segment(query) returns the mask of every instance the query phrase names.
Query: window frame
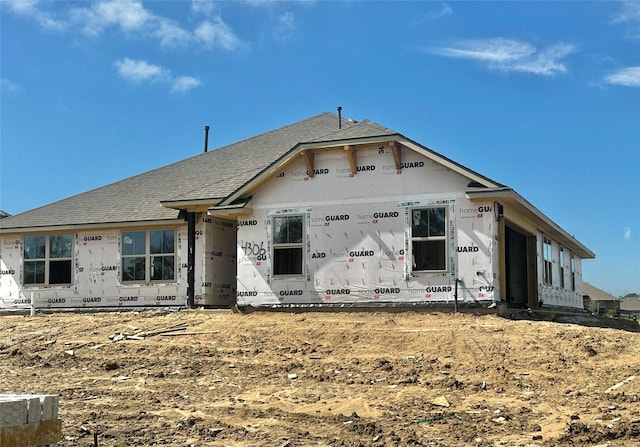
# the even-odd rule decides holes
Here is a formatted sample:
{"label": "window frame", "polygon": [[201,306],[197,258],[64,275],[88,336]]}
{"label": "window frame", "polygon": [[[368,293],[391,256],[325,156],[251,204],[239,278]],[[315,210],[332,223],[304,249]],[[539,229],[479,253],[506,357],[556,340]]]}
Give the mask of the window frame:
{"label": "window frame", "polygon": [[543,282],[545,285],[552,286],[553,284],[553,280],[552,263],[553,257],[552,240],[543,235]]}
{"label": "window frame", "polygon": [[[73,285],[74,281],[74,235],[71,233],[54,233],[50,234],[23,235],[22,260],[23,269],[22,276],[22,282],[25,287],[69,287]],[[27,273],[27,264],[43,265],[42,282],[30,282]],[[27,242],[27,238],[42,238],[44,239],[42,256],[39,252],[33,257],[26,255],[31,244]],[[69,245],[64,250],[63,256],[52,252],[52,244],[54,238],[68,238],[68,241],[62,242]],[[68,274],[68,281],[61,281],[55,280],[52,283],[52,276],[58,276],[58,270],[51,265],[60,263],[65,263],[64,273],[65,279]]]}
{"label": "window frame", "polygon": [[[120,278],[121,283],[125,285],[156,284],[176,283],[178,274],[177,265],[178,265],[177,240],[178,236],[176,228],[155,228],[153,229],[141,229],[123,230],[120,234],[120,267],[121,271]],[[171,232],[172,236],[171,247],[172,251],[165,251],[163,242],[160,251],[154,251],[152,244],[154,233],[161,233],[163,237],[160,239],[164,241],[164,232]],[[125,268],[125,264],[130,260],[134,260],[134,279],[125,279],[125,275],[129,268]],[[125,238],[129,236],[133,236],[131,252],[125,253]],[[160,260],[160,269],[162,278],[155,278],[155,273],[156,260]],[[134,236],[139,236],[144,233],[144,245],[141,251],[139,245],[141,239]],[[164,277],[165,268],[172,273],[171,277]],[[165,264],[165,259],[173,258],[169,265]],[[140,276],[136,274],[141,272],[144,274]],[[141,263],[143,268],[138,268]],[[140,264],[135,265],[136,261]]]}
{"label": "window frame", "polygon": [[564,247],[560,246],[559,246],[558,250],[559,254],[559,271],[560,287],[561,289],[565,289],[565,268],[564,261],[565,263],[564,251]]}
{"label": "window frame", "polygon": [[573,253],[570,253],[570,261],[571,281],[571,289],[574,293],[576,290],[576,268],[575,257]]}
{"label": "window frame", "polygon": [[[449,211],[449,207],[443,204],[429,205],[411,207],[409,210],[409,244],[411,251],[410,269],[412,275],[419,274],[438,274],[447,273],[451,268],[449,260],[449,222],[450,216]],[[416,211],[424,211],[426,210],[442,210],[444,214],[444,221],[442,222],[443,230],[443,234],[438,235],[414,236],[415,229],[414,224]],[[437,242],[441,247],[444,264],[444,268],[440,269],[436,268],[432,269],[418,269],[415,262],[416,252],[414,242],[423,242],[432,243]]]}
{"label": "window frame", "polygon": [[[292,213],[290,214],[278,214],[270,216],[270,221],[272,230],[270,238],[271,245],[270,249],[271,263],[271,274],[274,279],[301,278],[306,276],[307,272],[307,252],[306,248],[307,242],[307,215],[304,213]],[[299,242],[276,242],[276,238],[278,234],[276,230],[276,219],[287,219],[296,218],[300,218],[300,238]],[[277,262],[276,250],[288,250],[300,248],[299,257],[300,266],[299,272],[287,273],[283,273],[275,271],[278,267]]]}

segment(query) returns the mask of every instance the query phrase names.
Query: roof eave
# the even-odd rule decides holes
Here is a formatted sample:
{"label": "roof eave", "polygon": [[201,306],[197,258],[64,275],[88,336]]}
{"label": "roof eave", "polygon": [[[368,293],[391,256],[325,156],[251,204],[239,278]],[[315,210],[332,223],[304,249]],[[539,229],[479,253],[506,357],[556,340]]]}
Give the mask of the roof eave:
{"label": "roof eave", "polygon": [[466,196],[471,200],[496,200],[515,207],[528,218],[543,232],[553,236],[561,243],[584,259],[594,259],[596,256],[594,252],[589,249],[572,235],[568,233],[515,191],[511,188],[505,187],[475,190],[470,190],[466,191]]}
{"label": "roof eave", "polygon": [[178,218],[172,219],[163,219],[149,220],[131,221],[109,222],[86,223],[78,224],[49,225],[21,227],[0,228],[0,235],[17,234],[71,231],[124,228],[162,226],[170,224],[183,224],[185,220]]}
{"label": "roof eave", "polygon": [[208,209],[206,213],[210,216],[214,216],[232,219],[250,215],[252,214],[252,206],[250,202],[251,197],[237,201],[231,204],[225,205],[214,206]]}
{"label": "roof eave", "polygon": [[190,199],[168,200],[160,201],[160,203],[163,207],[178,210],[186,210],[190,212],[206,212],[210,207],[214,206],[222,200],[222,198],[206,198],[202,199]]}

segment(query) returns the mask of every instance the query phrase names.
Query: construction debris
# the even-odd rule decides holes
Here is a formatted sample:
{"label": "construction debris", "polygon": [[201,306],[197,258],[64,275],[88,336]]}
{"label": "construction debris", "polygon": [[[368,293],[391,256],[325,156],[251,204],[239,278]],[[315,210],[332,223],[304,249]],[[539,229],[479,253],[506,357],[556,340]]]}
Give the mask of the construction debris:
{"label": "construction debris", "polygon": [[128,332],[128,331],[112,334],[109,338],[112,342],[116,342],[124,340],[143,340],[147,337],[151,337],[157,335],[165,335],[179,331],[185,331],[187,327],[185,324],[181,323],[176,326],[171,326],[167,328],[156,329],[148,331],[142,331],[139,327],[133,326],[128,327],[134,332]]}
{"label": "construction debris", "polygon": [[624,380],[612,386],[604,392],[609,393],[635,380],[635,376],[629,376]]}

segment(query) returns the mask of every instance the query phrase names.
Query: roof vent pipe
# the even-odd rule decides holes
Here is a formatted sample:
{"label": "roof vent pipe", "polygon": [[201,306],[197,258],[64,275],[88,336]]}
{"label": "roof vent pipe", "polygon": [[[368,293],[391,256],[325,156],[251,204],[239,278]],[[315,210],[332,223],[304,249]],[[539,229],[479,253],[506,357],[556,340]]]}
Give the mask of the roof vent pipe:
{"label": "roof vent pipe", "polygon": [[339,129],[343,128],[342,127],[342,116],[341,111],[342,113],[342,108],[343,107],[339,106],[337,108],[338,115],[338,119]]}
{"label": "roof vent pipe", "polygon": [[208,141],[209,127],[210,126],[206,125],[204,127],[204,152],[207,153],[208,151]]}

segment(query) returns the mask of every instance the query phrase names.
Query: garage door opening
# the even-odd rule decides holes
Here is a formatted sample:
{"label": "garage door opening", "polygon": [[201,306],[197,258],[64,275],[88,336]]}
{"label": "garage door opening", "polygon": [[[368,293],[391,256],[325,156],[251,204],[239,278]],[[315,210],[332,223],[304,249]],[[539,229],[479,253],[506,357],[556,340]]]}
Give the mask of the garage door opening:
{"label": "garage door opening", "polygon": [[536,236],[528,235],[507,224],[505,227],[505,253],[506,299],[510,306],[515,307],[537,309],[538,305],[536,281]]}

